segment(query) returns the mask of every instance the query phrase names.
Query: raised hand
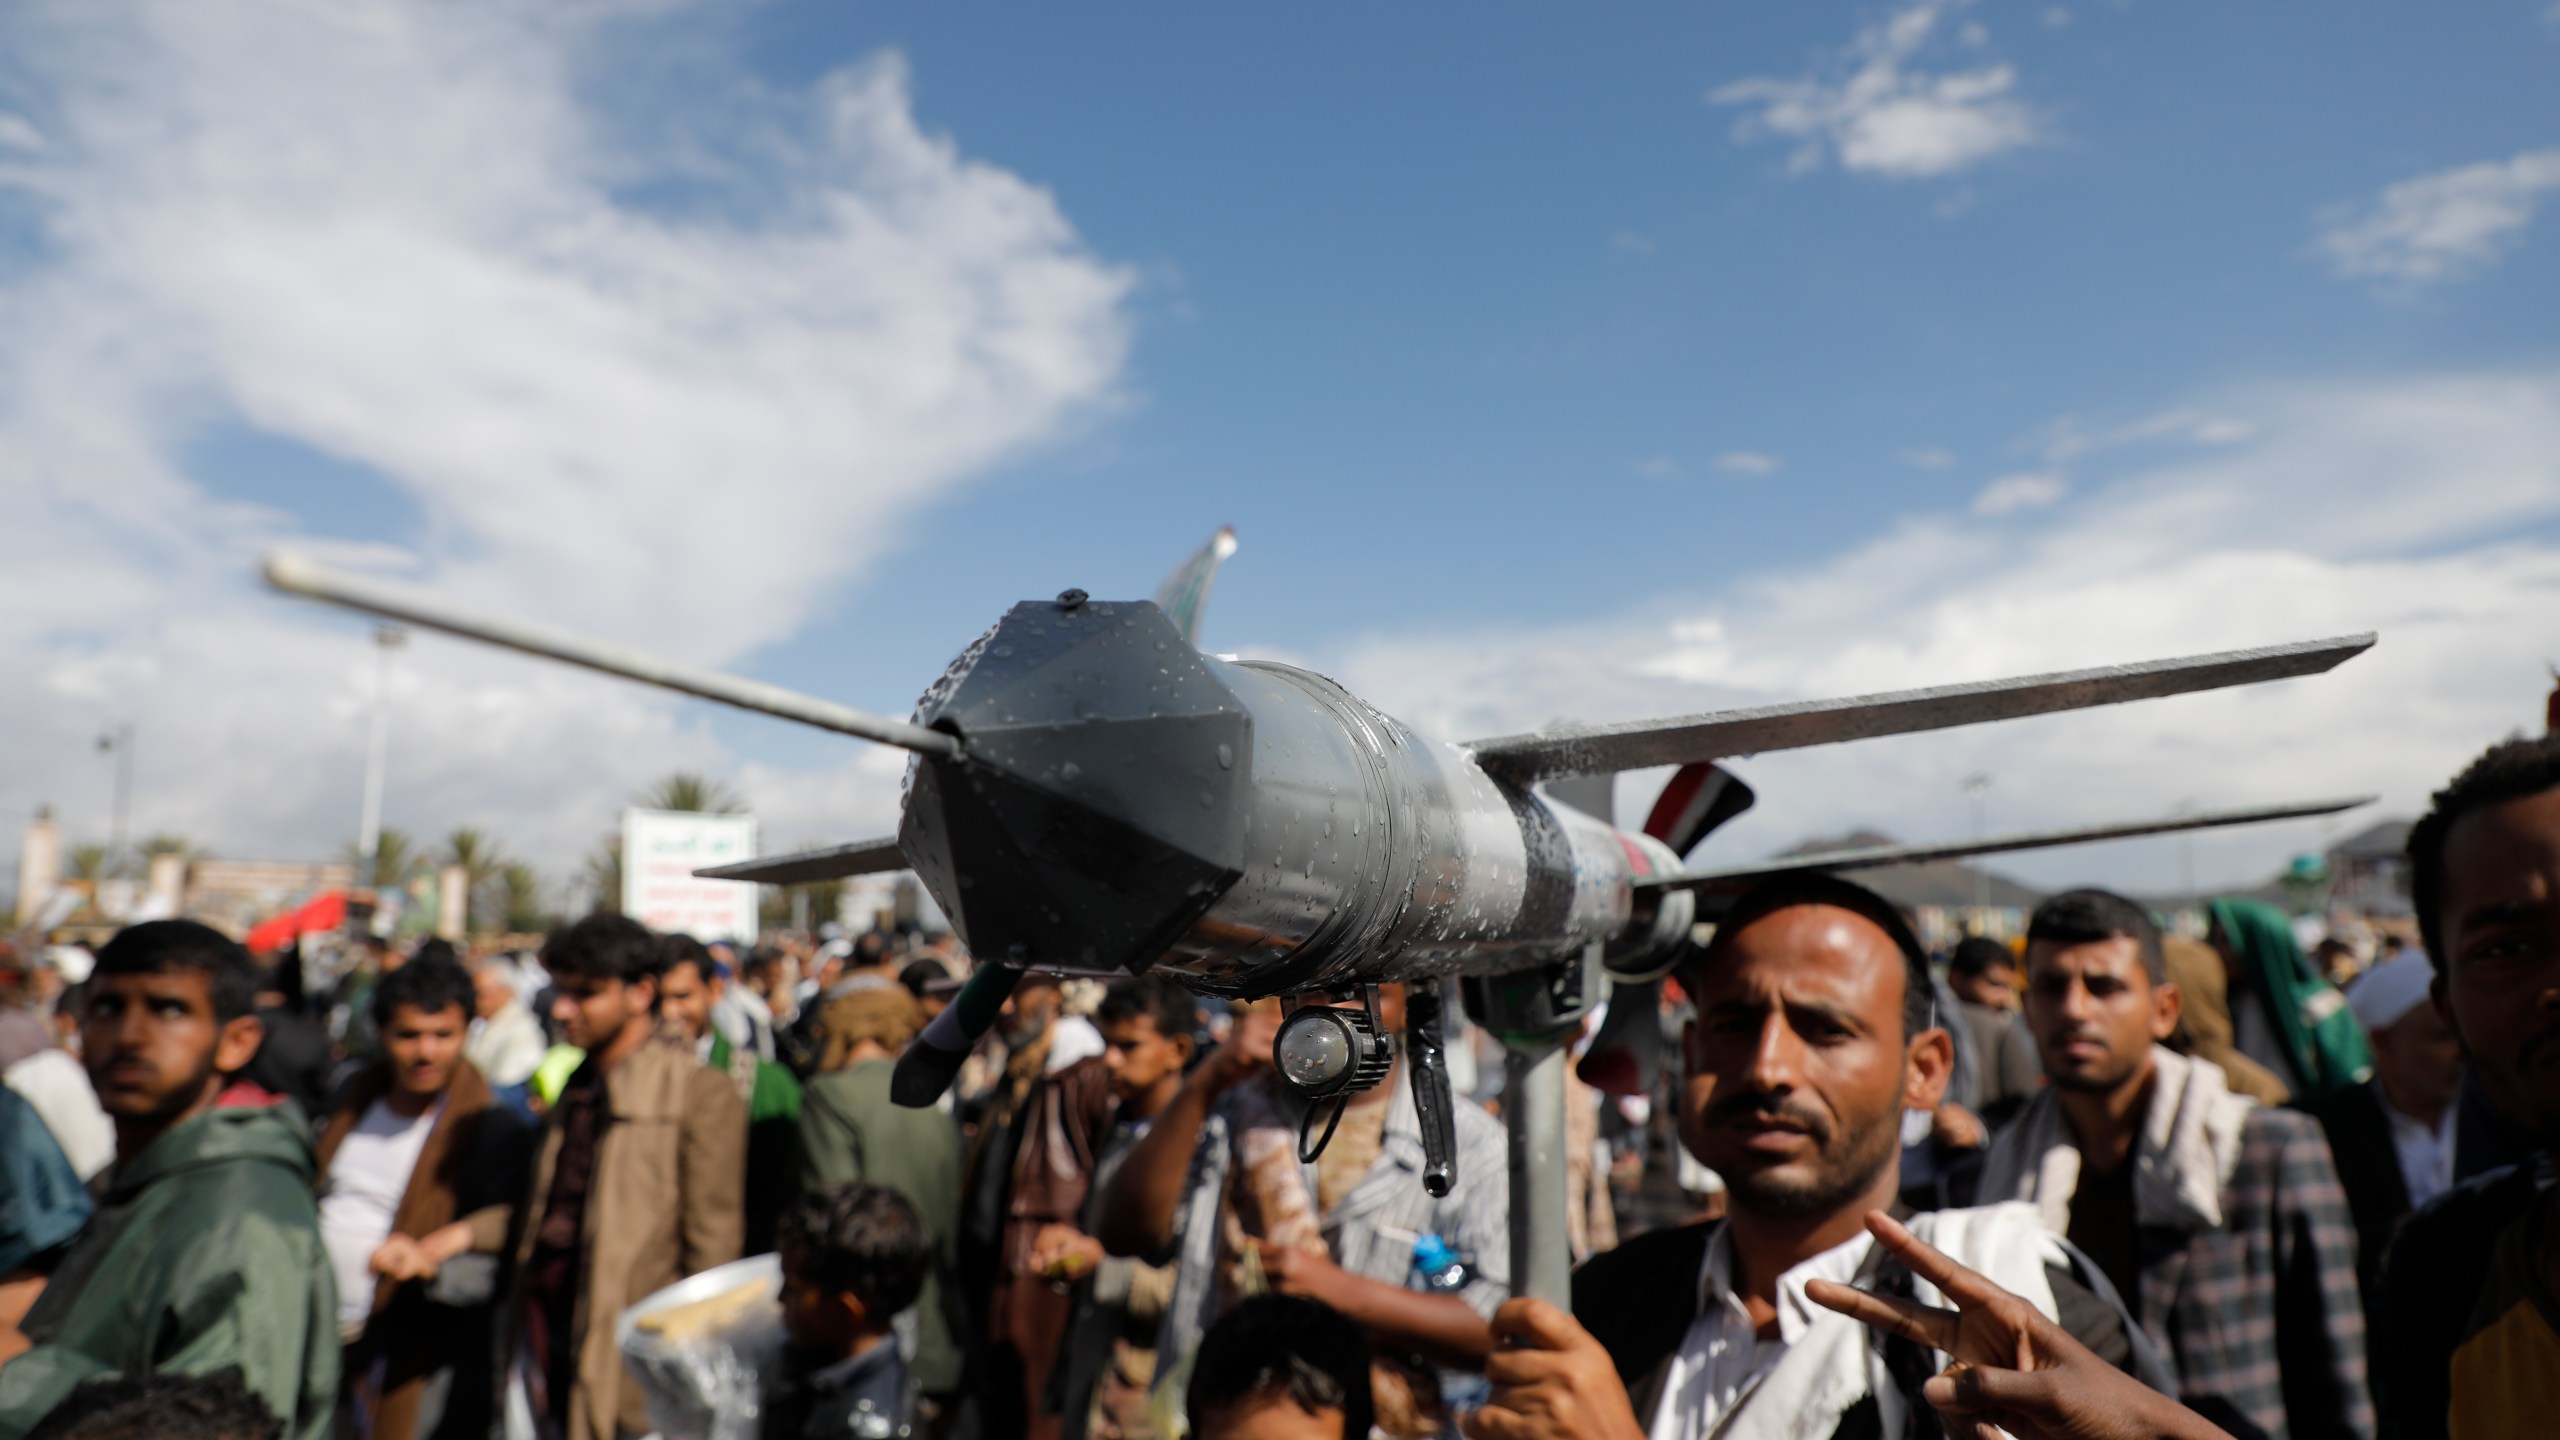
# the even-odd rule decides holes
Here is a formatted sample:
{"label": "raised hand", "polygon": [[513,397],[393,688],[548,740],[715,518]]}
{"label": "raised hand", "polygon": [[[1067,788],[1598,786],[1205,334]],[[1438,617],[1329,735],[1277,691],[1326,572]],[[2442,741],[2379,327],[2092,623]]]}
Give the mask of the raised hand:
{"label": "raised hand", "polygon": [[1986,1440],[2002,1429],[2023,1440],[2231,1440],[2223,1430],[2105,1362],[2022,1299],[1934,1249],[1882,1212],[1870,1212],[1865,1223],[1878,1242],[1957,1305],[1950,1311],[1821,1280],[1807,1282],[1807,1298],[1870,1326],[1949,1354],[1954,1363],[1924,1385],[1922,1397],[1948,1419],[1950,1434]]}

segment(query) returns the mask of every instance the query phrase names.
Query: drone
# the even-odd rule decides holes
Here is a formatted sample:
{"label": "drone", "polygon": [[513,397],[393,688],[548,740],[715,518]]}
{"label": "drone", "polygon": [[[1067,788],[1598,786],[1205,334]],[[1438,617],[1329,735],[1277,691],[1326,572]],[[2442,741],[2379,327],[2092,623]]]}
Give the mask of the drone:
{"label": "drone", "polygon": [[[1080,589],[1015,605],[949,664],[903,721],[599,642],[458,612],[430,599],[276,551],[263,569],[275,589],[910,751],[897,835],[702,870],[700,876],[777,885],[912,869],[980,963],[960,995],[899,1058],[892,1097],[912,1107],[935,1104],[1027,970],[1074,976],[1168,975],[1200,995],[1291,1002],[1274,1044],[1275,1071],[1313,1119],[1390,1075],[1398,1038],[1380,1031],[1377,987],[1408,986],[1403,1046],[1433,1194],[1450,1187],[1456,1134],[1444,1059],[1444,979],[1457,978],[1469,1014],[1505,1043],[1514,1217],[1513,1279],[1524,1293],[1562,1293],[1562,1047],[1599,1002],[1601,976],[1627,987],[1654,983],[1692,952],[1699,923],[1748,883],[1796,870],[1855,869],[2339,813],[2371,797],[2191,813],[2105,826],[1796,855],[1752,864],[1687,869],[1682,856],[1755,798],[1724,762],[1739,757],[2318,675],[2373,646],[2370,633],[2089,669],[1605,725],[1572,725],[1454,744],[1427,738],[1319,673],[1200,651],[1199,613],[1234,532],[1223,529],[1149,601],[1097,601]],[[1624,830],[1555,797],[1556,783],[1664,765],[1678,767],[1643,829]]]}

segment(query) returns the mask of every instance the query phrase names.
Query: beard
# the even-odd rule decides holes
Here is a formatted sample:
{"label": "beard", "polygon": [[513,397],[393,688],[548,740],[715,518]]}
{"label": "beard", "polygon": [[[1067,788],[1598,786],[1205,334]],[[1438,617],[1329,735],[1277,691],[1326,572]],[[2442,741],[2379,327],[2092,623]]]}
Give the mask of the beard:
{"label": "beard", "polygon": [[1716,1105],[1707,1118],[1709,1127],[1733,1113],[1777,1114],[1803,1127],[1816,1150],[1810,1173],[1789,1174],[1779,1169],[1752,1171],[1737,1168],[1719,1171],[1735,1208],[1772,1219],[1792,1219],[1835,1212],[1866,1195],[1899,1154],[1901,1110],[1894,1109],[1837,1131],[1820,1116],[1783,1099],[1744,1094]]}

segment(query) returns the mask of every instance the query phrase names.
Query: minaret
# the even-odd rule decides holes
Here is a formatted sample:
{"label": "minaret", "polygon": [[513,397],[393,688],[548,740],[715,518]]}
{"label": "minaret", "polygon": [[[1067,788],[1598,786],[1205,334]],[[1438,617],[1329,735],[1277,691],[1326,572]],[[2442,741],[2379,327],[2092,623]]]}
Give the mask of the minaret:
{"label": "minaret", "polygon": [[19,864],[16,924],[30,925],[40,918],[46,905],[60,885],[62,855],[60,834],[52,818],[49,804],[40,807],[24,833]]}

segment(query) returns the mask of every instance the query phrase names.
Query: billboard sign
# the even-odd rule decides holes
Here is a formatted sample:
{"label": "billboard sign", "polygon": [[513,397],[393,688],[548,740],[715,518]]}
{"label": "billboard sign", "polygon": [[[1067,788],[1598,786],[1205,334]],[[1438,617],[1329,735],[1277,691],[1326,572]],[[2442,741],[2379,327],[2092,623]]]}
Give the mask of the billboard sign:
{"label": "billboard sign", "polygon": [[695,878],[694,869],[755,859],[756,850],[754,817],[634,809],[625,811],[622,854],[623,913],[656,931],[687,934],[705,942],[724,939],[750,945],[758,936],[758,887],[752,883]]}

